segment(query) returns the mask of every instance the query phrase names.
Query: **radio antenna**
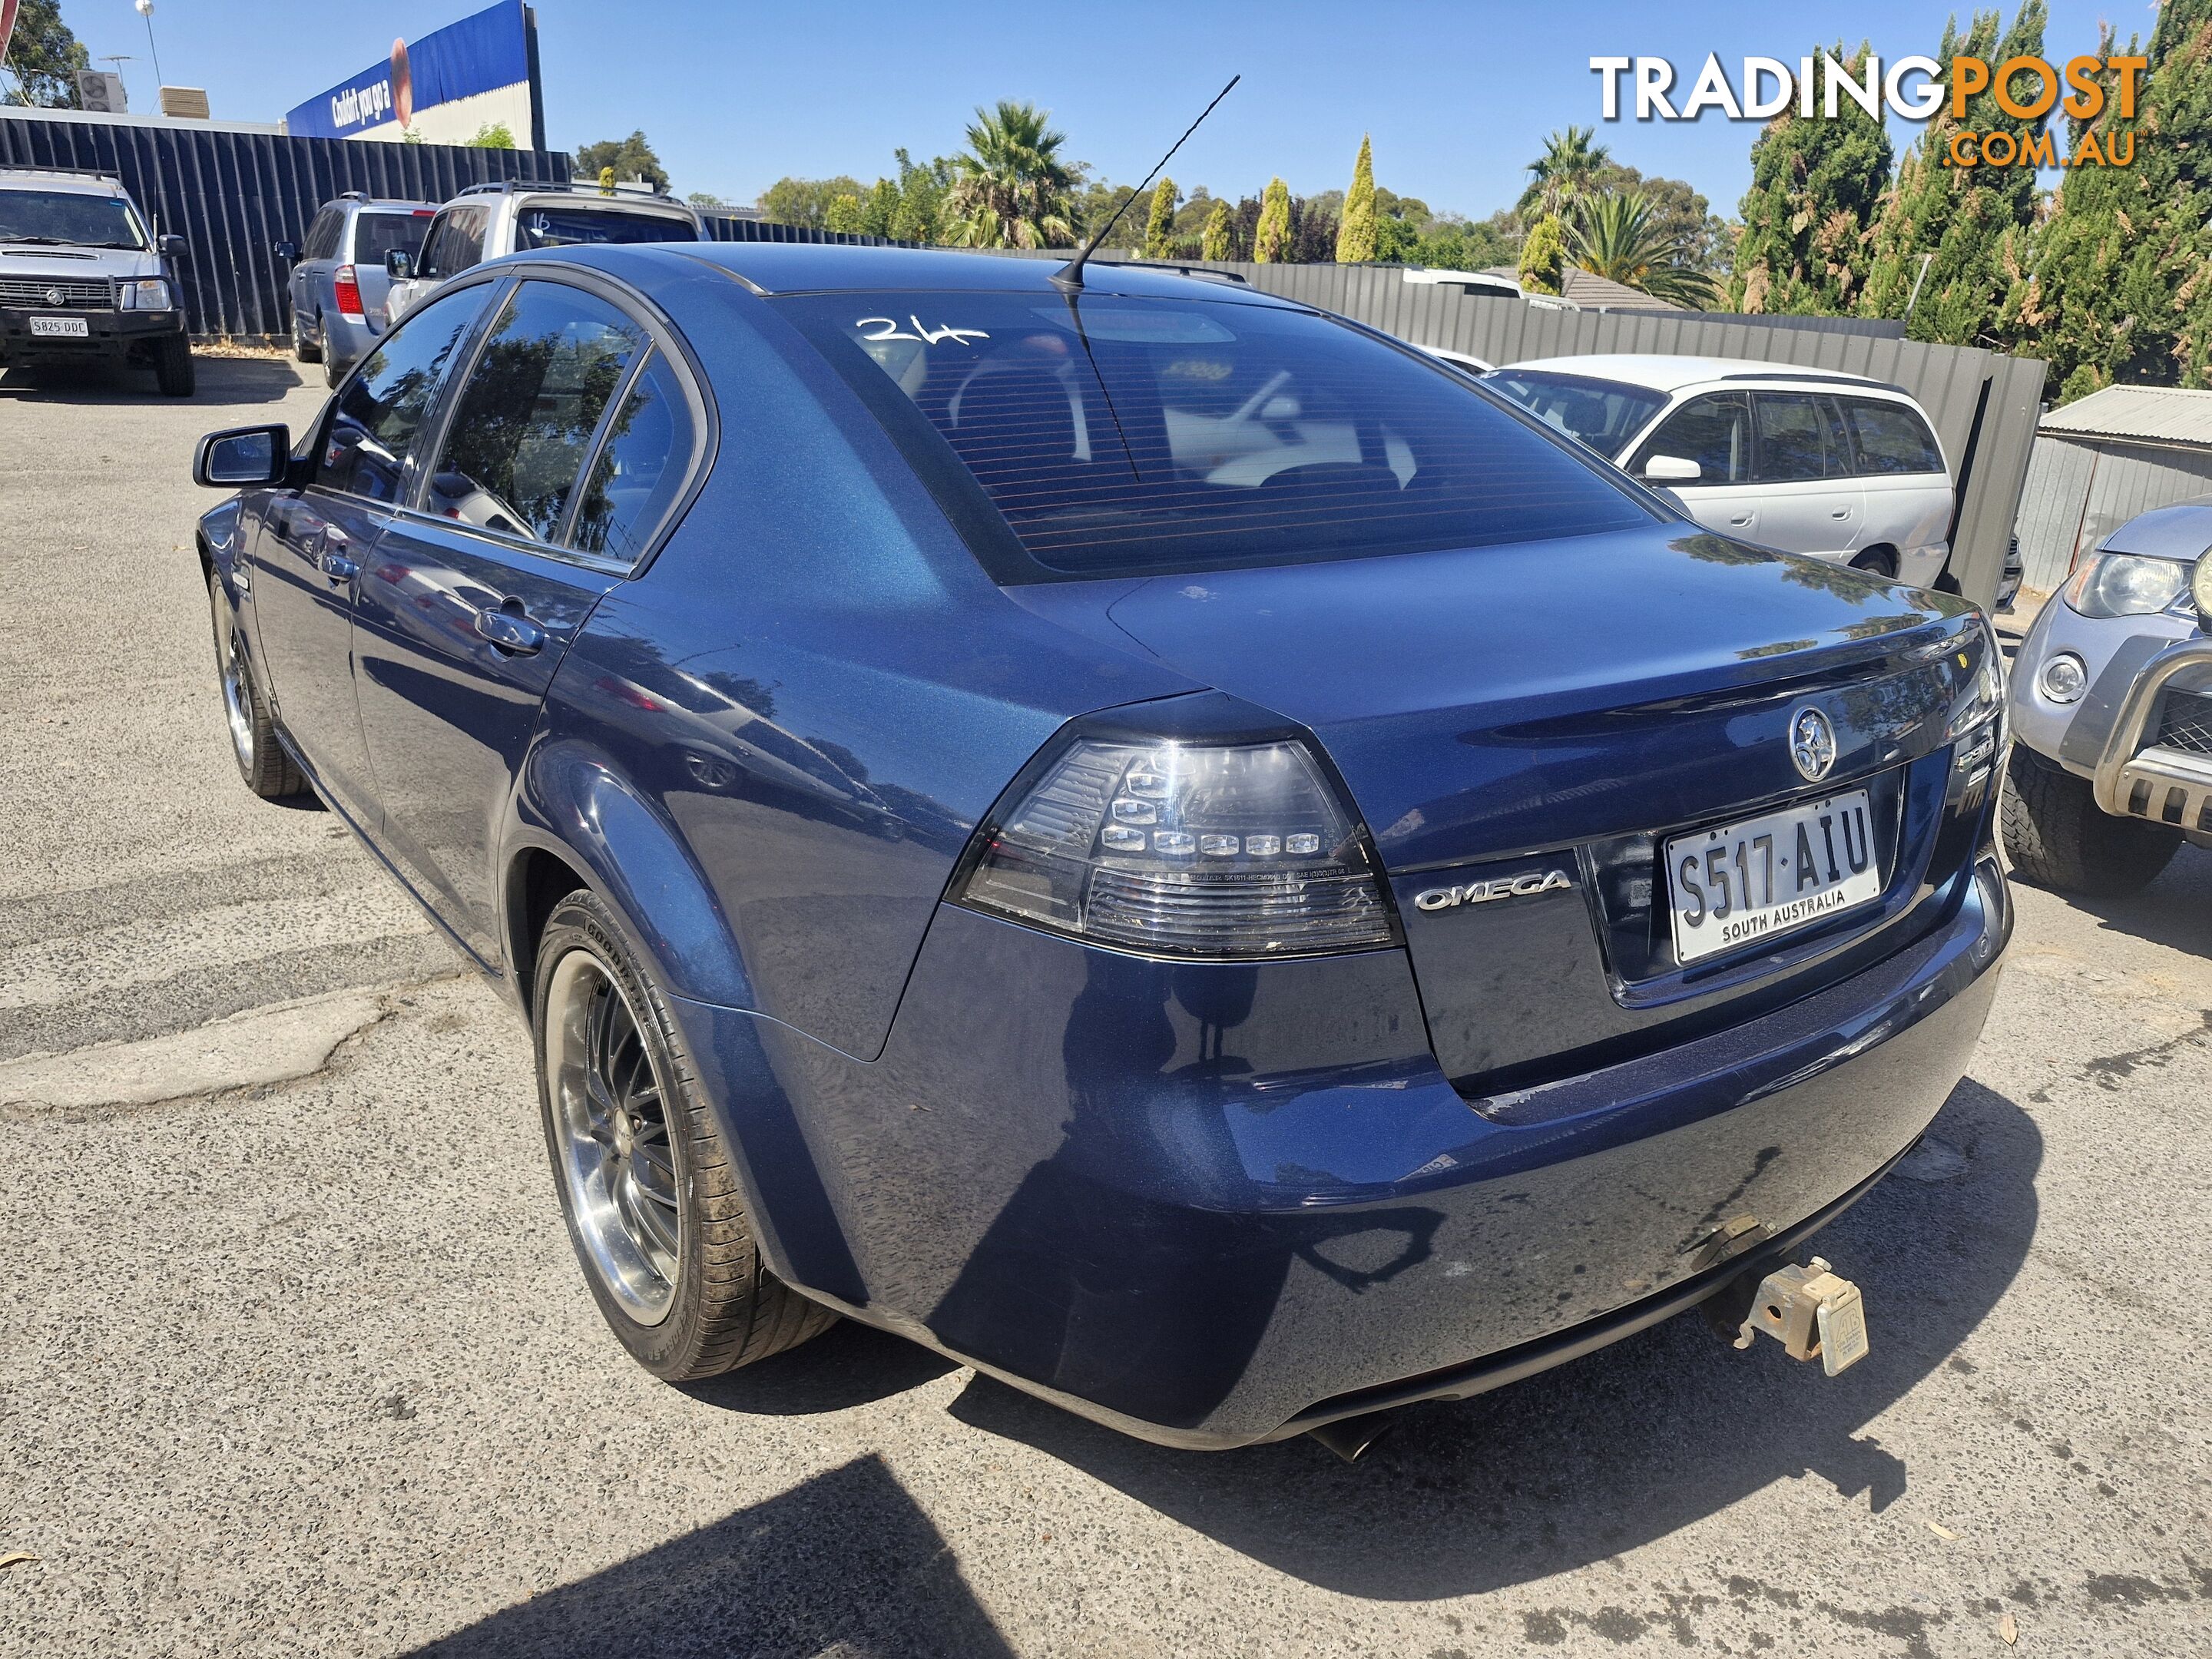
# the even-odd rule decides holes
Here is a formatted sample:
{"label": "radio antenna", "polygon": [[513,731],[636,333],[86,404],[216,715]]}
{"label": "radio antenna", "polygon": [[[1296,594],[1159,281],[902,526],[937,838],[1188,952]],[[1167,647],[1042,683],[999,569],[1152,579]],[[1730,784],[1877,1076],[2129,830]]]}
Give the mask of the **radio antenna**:
{"label": "radio antenna", "polygon": [[1140,184],[1090,240],[1081,246],[1073,260],[1049,279],[1061,291],[1072,294],[1083,289],[1083,267],[1133,203],[1140,198],[1182,146],[1241,80],[1241,73],[1234,76],[1211,101]]}

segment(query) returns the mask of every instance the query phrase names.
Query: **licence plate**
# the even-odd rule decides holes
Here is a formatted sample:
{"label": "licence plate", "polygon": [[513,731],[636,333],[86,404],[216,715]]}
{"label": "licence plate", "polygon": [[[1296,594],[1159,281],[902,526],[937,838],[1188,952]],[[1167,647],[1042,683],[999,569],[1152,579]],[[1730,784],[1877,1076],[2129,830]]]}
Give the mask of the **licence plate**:
{"label": "licence plate", "polygon": [[1707,956],[1782,934],[1879,897],[1884,884],[1872,838],[1869,793],[1863,789],[1791,806],[1743,822],[1671,838],[1665,851],[1674,941],[1678,962],[1686,965]]}
{"label": "licence plate", "polygon": [[28,319],[30,334],[40,337],[88,337],[88,319],[77,317],[33,316]]}

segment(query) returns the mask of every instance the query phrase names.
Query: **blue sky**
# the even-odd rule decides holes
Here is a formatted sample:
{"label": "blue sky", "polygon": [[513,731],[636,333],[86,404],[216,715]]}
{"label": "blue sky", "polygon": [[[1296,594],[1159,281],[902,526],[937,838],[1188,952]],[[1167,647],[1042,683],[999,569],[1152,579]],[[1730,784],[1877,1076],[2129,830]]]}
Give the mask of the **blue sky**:
{"label": "blue sky", "polygon": [[[1070,138],[1068,151],[1117,181],[1133,182],[1233,71],[1245,78],[1170,169],[1184,187],[1201,181],[1220,194],[1256,193],[1278,172],[1301,194],[1345,185],[1363,131],[1373,133],[1378,183],[1477,218],[1512,201],[1545,133],[1571,123],[1597,124],[1617,158],[1650,173],[1685,178],[1730,214],[1747,183],[1753,126],[1708,114],[1698,123],[1603,124],[1591,54],[1668,56],[1686,83],[1712,50],[1732,74],[1746,53],[1794,59],[1820,43],[1869,37],[1885,58],[1936,50],[1947,12],[1940,4],[1866,0],[1847,4],[1579,3],[1222,3],[715,4],[705,0],[633,0],[621,7],[537,0],[549,141],[558,149],[644,129],[683,191],[702,189],[746,202],[785,173],[874,179],[902,143],[921,156],[954,151],[974,105],[1006,96],[1045,105]],[[387,0],[383,5],[157,0],[154,25],[167,81],[206,87],[218,118],[266,120],[384,55],[395,35],[412,40],[477,7],[469,0]],[[64,16],[96,58],[120,52],[134,108],[153,106],[145,28],[129,0],[62,0]],[[2154,14],[2145,0],[2051,0],[2046,56],[2094,52],[2100,16],[2147,36]]]}

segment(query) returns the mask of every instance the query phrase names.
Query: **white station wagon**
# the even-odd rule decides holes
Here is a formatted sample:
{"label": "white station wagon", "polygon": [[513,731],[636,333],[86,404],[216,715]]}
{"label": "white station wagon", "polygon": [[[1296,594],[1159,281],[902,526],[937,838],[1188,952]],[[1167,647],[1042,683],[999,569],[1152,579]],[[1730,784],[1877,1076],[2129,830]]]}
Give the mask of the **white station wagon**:
{"label": "white station wagon", "polygon": [[1670,489],[1699,524],[1736,538],[1826,559],[1926,587],[1945,569],[1954,507],[1954,484],[1941,444],[1920,405],[1900,387],[1838,372],[1750,360],[1620,354],[1565,356],[1513,364],[1487,375],[1484,381],[1650,484]]}

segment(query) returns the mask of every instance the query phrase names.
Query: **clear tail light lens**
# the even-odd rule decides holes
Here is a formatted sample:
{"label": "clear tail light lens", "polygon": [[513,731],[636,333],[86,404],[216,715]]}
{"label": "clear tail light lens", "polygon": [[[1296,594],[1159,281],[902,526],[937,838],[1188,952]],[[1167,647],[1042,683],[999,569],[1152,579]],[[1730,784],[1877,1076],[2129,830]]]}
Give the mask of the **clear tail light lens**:
{"label": "clear tail light lens", "polygon": [[337,308],[343,315],[358,318],[364,314],[356,267],[350,264],[337,267],[333,279]]}
{"label": "clear tail light lens", "polygon": [[1245,744],[1079,741],[1069,745],[1001,817],[985,825],[954,896],[969,906],[1115,947],[1165,956],[1234,959],[1370,949],[1395,942],[1395,929],[1362,834],[1304,745],[1293,740]]}

